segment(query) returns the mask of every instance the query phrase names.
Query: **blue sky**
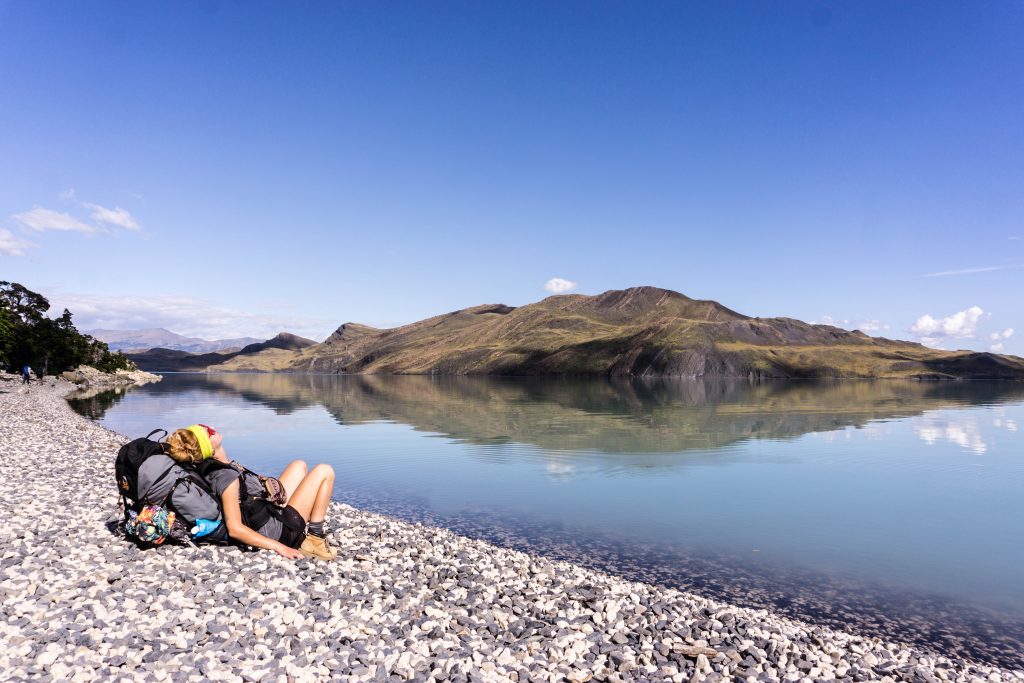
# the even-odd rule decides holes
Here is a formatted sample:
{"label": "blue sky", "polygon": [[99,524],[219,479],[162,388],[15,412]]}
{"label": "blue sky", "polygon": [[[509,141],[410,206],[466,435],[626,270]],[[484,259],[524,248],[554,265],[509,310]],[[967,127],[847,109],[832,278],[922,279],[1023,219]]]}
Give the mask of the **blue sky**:
{"label": "blue sky", "polygon": [[480,303],[526,304],[547,296],[556,277],[587,294],[648,283],[720,302],[747,315],[796,317],[954,348],[997,349],[1024,356],[1024,29],[1024,5],[1017,3],[657,3],[235,3],[25,2],[0,2],[0,278],[19,282],[72,309],[80,329],[161,327],[205,338],[270,335],[284,329],[320,339],[346,320],[389,326]]}

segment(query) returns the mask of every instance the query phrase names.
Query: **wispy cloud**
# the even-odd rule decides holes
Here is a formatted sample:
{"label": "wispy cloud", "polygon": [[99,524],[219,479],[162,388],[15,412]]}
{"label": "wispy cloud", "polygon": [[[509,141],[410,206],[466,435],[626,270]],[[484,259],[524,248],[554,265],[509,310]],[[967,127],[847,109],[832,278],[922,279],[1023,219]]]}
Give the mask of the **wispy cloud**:
{"label": "wispy cloud", "polygon": [[1008,339],[1014,335],[1015,330],[1012,328],[1007,328],[1001,332],[997,332],[990,334],[990,339],[997,341],[1004,340]]}
{"label": "wispy cloud", "polygon": [[867,319],[858,324],[857,328],[866,333],[882,331],[889,329],[889,325],[873,319]]}
{"label": "wispy cloud", "polygon": [[837,327],[847,327],[851,322],[847,319],[836,320],[833,316],[826,315],[809,322],[810,324],[821,325],[827,325]]}
{"label": "wispy cloud", "polygon": [[[88,218],[74,215],[70,212],[59,211],[39,206],[11,216],[22,232],[34,232],[39,233],[48,231],[69,232],[77,232],[91,235],[95,234],[112,233],[112,229],[117,228],[132,231],[140,231],[140,226],[137,220],[129,211],[118,206],[110,208],[94,203],[79,201],[74,187],[59,193],[60,201],[89,211]],[[38,246],[18,237],[5,228],[0,233],[0,255],[22,256],[26,248]]]}
{"label": "wispy cloud", "polygon": [[89,203],[82,203],[82,206],[91,210],[91,216],[94,221],[99,224],[106,224],[115,226],[130,230],[139,230],[139,225],[132,215],[126,210],[120,207],[116,207],[112,209],[97,204]]}
{"label": "wispy cloud", "polygon": [[939,277],[987,272],[1021,268],[1024,267],[1024,264],[1011,264],[1007,265],[1002,265],[960,269],[956,270],[943,271],[925,274],[924,277]]}
{"label": "wispy cloud", "polygon": [[1002,342],[1013,336],[1015,331],[1013,328],[1007,328],[1001,332],[990,333],[990,339],[995,342],[997,342],[990,346],[990,350],[994,352],[1002,352],[1004,349],[1004,345]]}
{"label": "wispy cloud", "polygon": [[56,231],[75,231],[85,233],[94,233],[99,231],[96,227],[83,222],[68,213],[64,213],[36,206],[32,210],[12,215],[13,219],[26,228],[39,232],[51,230]]}
{"label": "wispy cloud", "polygon": [[561,278],[556,277],[547,281],[544,286],[544,289],[555,294],[559,294],[567,292],[577,288],[578,284],[574,282]]}
{"label": "wispy cloud", "polygon": [[250,337],[269,338],[283,330],[321,341],[336,328],[338,321],[319,318],[248,312],[224,306],[211,301],[190,297],[169,295],[159,296],[98,296],[70,293],[46,293],[56,311],[66,307],[73,312],[76,327],[82,330],[103,328],[121,330],[165,328],[180,334],[207,339]]}
{"label": "wispy cloud", "polygon": [[853,330],[859,330],[866,333],[876,332],[888,330],[891,327],[887,324],[875,319],[867,319],[856,322],[846,319],[836,319],[829,315],[825,315],[809,323],[814,324],[827,325],[844,329]]}
{"label": "wispy cloud", "polygon": [[6,229],[0,228],[0,255],[15,256],[22,256],[25,250],[36,245],[18,237]]}

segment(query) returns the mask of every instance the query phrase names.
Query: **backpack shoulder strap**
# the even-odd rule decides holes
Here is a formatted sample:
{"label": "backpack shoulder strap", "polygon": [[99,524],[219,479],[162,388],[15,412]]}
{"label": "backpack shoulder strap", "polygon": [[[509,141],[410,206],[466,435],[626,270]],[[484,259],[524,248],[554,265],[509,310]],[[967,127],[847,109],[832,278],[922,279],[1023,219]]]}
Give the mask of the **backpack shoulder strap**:
{"label": "backpack shoulder strap", "polygon": [[206,477],[211,472],[226,469],[234,469],[230,465],[214,459],[206,459],[191,468],[201,476]]}
{"label": "backpack shoulder strap", "polygon": [[252,529],[257,530],[263,527],[267,522],[271,515],[268,502],[264,499],[251,494],[246,483],[246,475],[258,476],[237,462],[225,463],[208,458],[195,467],[198,474],[204,477],[214,471],[229,469],[238,473],[239,493],[239,505],[241,510],[243,522]]}

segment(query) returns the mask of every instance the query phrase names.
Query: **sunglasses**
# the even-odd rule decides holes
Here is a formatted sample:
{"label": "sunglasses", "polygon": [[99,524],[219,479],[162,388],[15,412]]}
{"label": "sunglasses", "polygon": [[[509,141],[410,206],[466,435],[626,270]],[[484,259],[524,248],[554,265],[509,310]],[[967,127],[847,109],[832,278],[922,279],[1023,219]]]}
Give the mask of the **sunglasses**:
{"label": "sunglasses", "polygon": [[201,423],[197,423],[198,425],[199,426],[205,429],[210,437],[214,436],[213,435],[217,434],[216,430],[206,425]]}

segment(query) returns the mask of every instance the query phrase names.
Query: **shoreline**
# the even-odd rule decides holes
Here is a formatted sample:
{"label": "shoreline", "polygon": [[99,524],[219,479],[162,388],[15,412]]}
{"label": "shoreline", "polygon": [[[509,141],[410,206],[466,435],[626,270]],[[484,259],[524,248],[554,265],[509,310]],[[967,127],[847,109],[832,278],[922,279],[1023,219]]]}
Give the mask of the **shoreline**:
{"label": "shoreline", "polygon": [[619,681],[648,680],[893,680],[1024,681],[1024,673],[958,660],[955,653],[938,654],[788,619],[764,610],[746,609],[680,591],[630,581],[565,562],[550,560],[333,502],[327,520],[339,556],[337,562],[290,561],[265,551],[251,553],[232,547],[169,547],[143,551],[109,533],[104,523],[118,514],[112,473],[115,449],[128,439],[74,413],[63,398],[74,386],[62,381],[28,386],[0,380],[0,483],[0,519],[1,671],[13,678],[201,680],[317,680],[344,676],[350,680]]}
{"label": "shoreline", "polygon": [[545,378],[594,380],[685,381],[728,382],[758,384],[780,382],[848,382],[901,381],[931,383],[960,382],[1024,383],[1024,378],[1002,377],[991,377],[883,376],[812,376],[786,377],[734,375],[654,375],[636,374],[622,375],[562,373],[548,374],[468,373],[432,373],[320,372],[307,370],[274,369],[266,370],[245,368],[236,370],[226,369],[217,370],[215,365],[204,369],[182,370],[151,368],[141,372],[162,376],[167,374],[224,375],[268,374],[361,377],[417,377],[440,378],[541,379]]}

